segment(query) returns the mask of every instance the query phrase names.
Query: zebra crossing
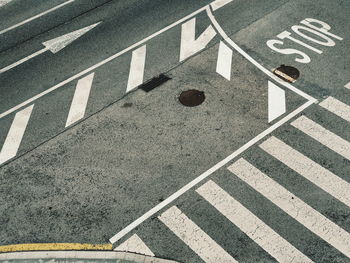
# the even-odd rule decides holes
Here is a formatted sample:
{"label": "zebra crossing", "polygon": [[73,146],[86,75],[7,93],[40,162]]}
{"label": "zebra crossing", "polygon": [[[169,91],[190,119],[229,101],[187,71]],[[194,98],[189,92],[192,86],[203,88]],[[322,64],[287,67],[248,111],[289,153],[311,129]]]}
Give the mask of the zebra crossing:
{"label": "zebra crossing", "polygon": [[[224,169],[230,172],[226,184],[220,183],[220,178],[214,174],[210,179],[190,193],[190,199],[185,197],[181,200],[171,203],[169,207],[157,215],[157,220],[151,219],[145,222],[138,228],[137,232],[145,244],[152,244],[150,248],[155,255],[171,258],[172,252],[176,245],[182,243],[196,255],[196,259],[191,258],[183,262],[257,262],[247,254],[245,258],[240,257],[240,246],[227,240],[221,240],[218,236],[227,239],[220,223],[220,217],[226,217],[225,224],[231,224],[269,255],[270,259],[265,257],[258,262],[350,262],[350,234],[345,215],[344,222],[335,221],[333,216],[329,216],[332,206],[328,206],[320,211],[315,203],[291,190],[297,188],[281,183],[264,171],[255,159],[250,160],[243,155],[237,160]],[[256,152],[254,156],[258,158],[262,153],[267,154],[267,159],[273,159],[283,166],[295,173],[307,187],[316,188],[318,193],[316,200],[321,203],[324,194],[329,195],[333,205],[338,203],[347,216],[350,212],[350,180],[348,170],[342,174],[336,174],[315,161],[283,140],[272,134],[272,136],[264,139],[251,151]],[[308,138],[335,154],[346,162],[349,161],[350,143],[345,135],[315,121],[307,113],[298,117],[289,124],[289,129],[295,129],[304,135],[298,139],[299,145]],[[236,193],[230,190],[230,183],[237,179],[253,192],[262,198],[258,202],[266,202],[272,207],[291,219],[279,222],[283,227],[289,230],[287,223],[291,220],[303,231],[300,235],[313,236],[313,241],[303,241],[301,246],[293,237],[296,233],[283,231],[272,223],[259,217],[260,214],[248,207],[242,202],[244,193],[240,192]],[[350,126],[350,106],[333,97],[329,97],[323,101],[316,108],[322,107],[339,118],[347,121],[346,125]],[[142,232],[164,228],[171,233],[171,246],[168,251],[157,252],[157,242],[148,240],[148,234],[143,239]],[[210,207],[197,212],[195,203],[204,200]],[[315,254],[310,252],[309,247],[316,244],[323,248]],[[213,220],[206,211],[212,208],[216,211],[217,220]],[[154,233],[153,239],[161,239],[165,232]],[[327,251],[332,251],[333,255],[332,259],[326,256]],[[237,246],[235,253],[229,252],[226,247],[235,250]],[[288,178],[288,174],[284,173],[279,175]],[[181,209],[184,202],[188,208]],[[200,213],[200,221],[195,214]],[[298,182],[289,181],[290,185]],[[211,222],[205,224],[201,220]],[[215,233],[215,237],[210,236]]]}

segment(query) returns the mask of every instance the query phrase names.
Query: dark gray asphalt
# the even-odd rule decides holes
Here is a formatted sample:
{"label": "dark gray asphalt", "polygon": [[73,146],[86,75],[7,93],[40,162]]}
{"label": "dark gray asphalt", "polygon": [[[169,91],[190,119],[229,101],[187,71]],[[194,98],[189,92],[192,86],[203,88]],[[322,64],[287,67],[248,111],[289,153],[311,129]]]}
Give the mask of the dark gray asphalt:
{"label": "dark gray asphalt", "polygon": [[[84,120],[66,130],[65,124],[77,79],[35,101],[34,109],[16,157],[0,167],[0,244],[69,242],[88,243],[106,243],[121,230],[174,193],[280,120],[268,124],[268,80],[285,90],[287,105],[286,116],[305,103],[306,99],[271,79],[233,49],[232,77],[230,82],[215,72],[220,38],[219,34],[200,52],[183,63],[179,62],[181,24],[147,41],[147,52],[144,81],[164,72],[172,79],[148,93],[139,90],[125,94],[130,65],[131,51],[94,70],[95,76]],[[183,242],[156,217],[175,205],[238,262],[279,262],[194,191],[209,179],[216,183],[301,252],[315,262],[350,262],[349,258],[227,170],[227,166],[242,157],[344,230],[350,232],[350,211],[349,207],[261,149],[259,145],[273,135],[299,151],[349,184],[350,164],[348,160],[290,125],[289,121],[228,162],[178,199],[150,216],[141,224],[113,244],[115,248],[136,233],[156,256],[184,262],[204,262],[196,252]],[[236,0],[213,12],[225,33],[259,63],[270,70],[284,64],[296,67],[300,72],[300,78],[292,85],[321,101],[331,96],[350,106],[350,90],[344,87],[350,80],[348,76],[349,52],[348,1],[313,1],[309,0],[289,1],[244,1]],[[1,53],[0,68],[41,48],[41,42],[100,21],[100,25],[56,54],[44,54],[8,72],[0,74],[0,114],[9,109],[133,44],[204,6],[211,1],[111,1],[99,7],[97,2],[91,2],[91,11],[85,13],[82,8],[52,21],[47,26],[54,29],[44,33],[46,25],[31,33],[35,37],[14,47],[12,37],[8,38],[11,48]],[[284,55],[270,49],[265,43],[285,30],[292,32],[291,27],[306,18],[318,19],[331,25],[330,32],[342,37],[329,47],[306,42],[323,52],[319,54],[288,41],[283,47],[301,50],[310,56],[312,62],[305,64],[295,62],[295,55]],[[304,115],[350,142],[349,122],[315,104],[291,119]],[[205,92],[206,100],[202,105],[192,108],[182,106],[177,99],[181,90],[198,89]],[[0,146],[4,142],[16,111],[0,119]],[[202,12],[196,15],[196,37],[212,24],[206,13]],[[68,22],[55,28],[61,19]],[[16,8],[15,2],[7,8]],[[84,14],[73,19],[79,12]]]}

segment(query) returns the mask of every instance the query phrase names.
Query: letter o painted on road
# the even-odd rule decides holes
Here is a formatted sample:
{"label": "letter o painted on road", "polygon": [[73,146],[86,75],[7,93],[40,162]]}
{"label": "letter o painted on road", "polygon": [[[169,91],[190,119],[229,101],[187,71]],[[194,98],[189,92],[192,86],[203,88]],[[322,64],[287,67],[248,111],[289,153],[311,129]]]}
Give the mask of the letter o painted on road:
{"label": "letter o painted on road", "polygon": [[[296,33],[304,38],[309,40],[315,43],[325,46],[335,46],[335,42],[330,38],[327,36],[323,34],[318,31],[312,29],[308,27],[297,25],[293,26],[290,28]],[[317,39],[315,39],[305,34],[300,32],[300,30],[302,30],[307,31],[316,35],[325,40],[326,41],[321,41]]]}

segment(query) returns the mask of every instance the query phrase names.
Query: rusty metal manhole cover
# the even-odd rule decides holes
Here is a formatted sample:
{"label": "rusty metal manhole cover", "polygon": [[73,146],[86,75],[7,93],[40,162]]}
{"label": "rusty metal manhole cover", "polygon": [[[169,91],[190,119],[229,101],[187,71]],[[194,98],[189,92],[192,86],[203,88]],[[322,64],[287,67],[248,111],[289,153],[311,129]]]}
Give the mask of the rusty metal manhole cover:
{"label": "rusty metal manhole cover", "polygon": [[180,103],[184,105],[185,106],[192,107],[197,106],[203,103],[205,99],[205,97],[204,92],[196,90],[192,89],[194,90],[190,90],[184,91],[180,94],[179,99]]}
{"label": "rusty metal manhole cover", "polygon": [[300,74],[299,70],[296,68],[291,66],[281,65],[281,66],[274,70],[273,73],[282,79],[291,83],[295,82],[298,78],[299,78]]}

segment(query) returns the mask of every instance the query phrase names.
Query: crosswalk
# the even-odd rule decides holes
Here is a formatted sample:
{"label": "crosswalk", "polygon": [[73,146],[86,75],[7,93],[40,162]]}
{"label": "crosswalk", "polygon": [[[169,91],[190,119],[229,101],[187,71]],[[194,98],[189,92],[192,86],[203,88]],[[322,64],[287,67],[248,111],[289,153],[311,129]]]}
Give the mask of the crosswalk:
{"label": "crosswalk", "polygon": [[[228,181],[239,180],[263,198],[273,207],[293,220],[309,235],[313,235],[320,244],[335,249],[333,261],[329,261],[322,248],[317,252],[319,255],[311,253],[307,247],[301,245],[288,235],[295,236],[294,232],[286,233],[272,223],[259,217],[259,213],[247,207],[243,202],[227,191],[231,184],[220,185],[220,180],[213,175],[208,181],[194,190],[190,200],[177,201],[157,216],[158,220],[172,233],[176,236],[177,240],[171,243],[182,242],[196,254],[198,259],[193,261],[193,257],[189,262],[254,262],[247,256],[243,260],[238,256],[240,252],[234,253],[227,251],[228,244],[220,245],[228,242],[224,232],[220,234],[220,220],[216,221],[205,213],[201,215],[200,220],[195,215],[195,205],[189,205],[190,209],[181,210],[182,203],[194,203],[198,201],[198,196],[216,211],[218,218],[223,216],[227,219],[226,224],[231,224],[238,229],[271,257],[271,261],[262,260],[261,262],[350,262],[350,238],[349,227],[333,220],[329,215],[334,207],[330,206],[320,212],[315,203],[291,191],[292,187],[278,182],[260,167],[258,162],[241,157],[226,168],[230,173]],[[289,143],[273,135],[258,144],[256,148],[267,154],[267,158],[271,159],[293,171],[311,186],[316,187],[317,191],[327,195],[342,206],[348,216],[350,212],[350,178],[347,172],[338,175],[321,165],[299,150],[292,147]],[[345,161],[349,161],[350,144],[342,132],[336,134],[327,127],[308,117],[307,113],[290,122],[289,128],[299,131],[299,135],[303,134],[298,140],[299,145],[304,140],[308,142],[312,141]],[[322,101],[319,105],[343,120],[350,121],[349,106],[332,97]],[[157,246],[153,245],[151,249],[155,255],[172,258],[172,247],[166,252],[157,253]],[[145,229],[151,229],[146,224],[156,224],[153,220],[144,222]],[[145,233],[143,240],[147,245],[148,237]],[[316,242],[306,242],[307,245],[314,246]],[[214,229],[217,234],[213,238],[209,233],[213,234]],[[205,224],[201,221],[211,220],[209,224]],[[234,242],[231,246],[241,247]],[[205,229],[202,225],[213,229]],[[142,234],[142,226],[138,231]],[[282,176],[289,177],[288,173]],[[280,223],[286,224],[287,220]],[[319,198],[325,195],[320,194]],[[217,237],[222,236],[223,240]]]}

